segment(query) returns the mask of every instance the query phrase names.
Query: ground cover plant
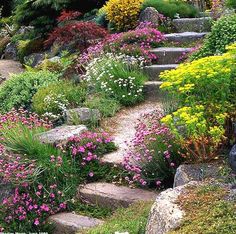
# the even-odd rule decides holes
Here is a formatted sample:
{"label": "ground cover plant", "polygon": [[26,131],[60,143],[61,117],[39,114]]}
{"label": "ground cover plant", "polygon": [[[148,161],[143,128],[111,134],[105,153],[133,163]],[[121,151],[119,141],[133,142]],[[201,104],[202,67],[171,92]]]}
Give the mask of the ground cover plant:
{"label": "ground cover plant", "polygon": [[184,18],[187,17],[193,17],[197,16],[198,12],[198,11],[196,8],[189,4],[184,2],[185,1],[167,0],[169,1],[161,0],[157,1],[153,0],[145,0],[142,5],[142,9],[144,9],[148,7],[153,7],[160,13],[167,17],[173,18],[178,17]]}
{"label": "ground cover plant", "polygon": [[51,84],[47,87],[40,88],[37,92],[33,97],[32,102],[32,109],[38,114],[49,118],[52,120],[56,120],[64,117],[65,113],[68,108],[74,108],[82,105],[85,100],[87,92],[86,85],[76,85],[71,82],[67,81],[62,81]]}
{"label": "ground cover plant", "polygon": [[107,219],[105,224],[90,230],[86,230],[81,233],[86,234],[99,234],[116,233],[116,232],[120,233],[124,232],[125,233],[127,232],[131,234],[141,233],[145,233],[145,228],[148,216],[152,203],[150,202],[139,202],[133,205],[132,205],[128,208],[127,209],[123,208],[118,209],[111,217]]}
{"label": "ground cover plant", "polygon": [[183,234],[204,233],[208,234],[212,233],[227,234],[234,233],[236,230],[236,221],[235,214],[236,210],[235,208],[234,201],[229,201],[224,198],[227,196],[227,190],[223,189],[216,185],[203,185],[198,188],[189,188],[187,194],[181,196],[178,200],[178,204],[181,205],[186,213],[186,215],[182,224],[179,228],[174,231],[171,231],[170,234]]}
{"label": "ground cover plant", "polygon": [[170,129],[161,123],[161,121],[163,114],[161,110],[159,110],[146,114],[140,119],[136,127],[136,133],[134,138],[130,144],[129,149],[127,153],[123,162],[124,168],[128,171],[130,175],[126,178],[130,184],[137,183],[143,186],[156,187],[158,188],[163,187],[167,187],[172,185],[175,172],[176,168],[177,168],[182,160],[179,151],[179,146],[175,142],[174,136],[171,134]]}

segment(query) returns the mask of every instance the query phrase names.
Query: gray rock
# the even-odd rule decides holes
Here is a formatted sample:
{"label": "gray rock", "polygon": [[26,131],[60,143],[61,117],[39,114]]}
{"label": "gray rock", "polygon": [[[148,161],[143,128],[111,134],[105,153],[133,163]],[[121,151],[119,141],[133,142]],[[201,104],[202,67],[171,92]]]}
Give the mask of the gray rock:
{"label": "gray rock", "polygon": [[173,188],[174,187],[181,186],[186,184],[190,182],[191,181],[202,181],[206,179],[210,179],[212,178],[217,179],[221,179],[222,177],[219,173],[219,165],[215,164],[211,164],[203,163],[201,164],[184,164],[178,167],[175,175]]}
{"label": "gray rock", "polygon": [[27,56],[24,57],[24,61],[26,64],[32,66],[30,67],[35,67],[39,65],[45,58],[45,54],[43,53],[34,53],[32,54],[31,54]]}
{"label": "gray rock", "polygon": [[103,223],[101,220],[84,216],[79,215],[71,213],[60,213],[55,215],[54,215],[49,218],[49,221],[55,224],[55,229],[53,230],[53,234],[71,234],[78,233],[78,231],[80,231],[84,229],[94,227]]}
{"label": "gray rock", "polygon": [[0,179],[0,204],[3,200],[3,199],[8,197],[12,194],[14,190],[13,186],[9,183],[8,183],[1,181],[1,177]]}
{"label": "gray rock", "polygon": [[39,142],[56,145],[59,144],[66,144],[69,138],[74,136],[78,136],[82,133],[87,130],[86,126],[82,125],[79,125],[75,126],[62,126],[58,127],[46,132],[38,134],[35,137],[41,141]]}
{"label": "gray rock", "polygon": [[236,173],[236,145],[234,145],[231,150],[229,154],[229,162],[230,166],[235,173]]}
{"label": "gray rock", "polygon": [[5,49],[4,54],[4,58],[6,59],[13,60],[17,60],[17,45],[15,43],[11,42],[9,43],[8,43]]}
{"label": "gray rock", "polygon": [[190,18],[174,19],[172,23],[176,31],[180,33],[185,32],[207,32],[211,30],[212,20],[210,17],[203,17],[201,18]]}
{"label": "gray rock", "polygon": [[76,122],[82,123],[91,122],[97,122],[101,119],[101,115],[99,111],[100,110],[87,108],[82,107],[84,108],[77,108],[68,110],[66,114],[67,118],[67,124],[76,124]]}
{"label": "gray rock", "polygon": [[61,60],[60,56],[55,56],[53,57],[49,59],[47,59],[51,62],[60,62],[60,58]]}
{"label": "gray rock", "polygon": [[21,26],[17,32],[15,33],[18,34],[26,34],[34,30],[34,27],[32,26]]}
{"label": "gray rock", "polygon": [[113,209],[113,210],[119,207],[128,207],[129,205],[138,201],[148,201],[152,200],[154,201],[157,195],[157,193],[141,189],[136,189],[138,188],[133,189],[125,186],[118,186],[113,184],[107,183],[90,183],[78,189],[78,196],[81,200],[91,204],[96,204],[102,207],[107,207]]}
{"label": "gray rock", "polygon": [[158,24],[159,20],[159,12],[153,7],[148,7],[144,9],[140,14],[139,21],[142,22],[150,22],[154,24]]}
{"label": "gray rock", "polygon": [[168,190],[162,192],[157,196],[156,200],[151,209],[146,229],[146,234],[164,234],[180,226],[180,225],[183,220],[185,213],[176,203],[178,197],[186,191],[187,186],[191,185],[192,186],[197,184],[196,182],[192,182],[186,185],[177,187],[173,189],[166,189]]}

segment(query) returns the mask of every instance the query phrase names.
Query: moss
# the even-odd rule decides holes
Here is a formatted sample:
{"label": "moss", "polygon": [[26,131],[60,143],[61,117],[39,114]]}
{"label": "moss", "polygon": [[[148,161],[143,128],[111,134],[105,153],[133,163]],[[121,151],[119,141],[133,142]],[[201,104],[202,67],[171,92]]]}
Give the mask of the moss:
{"label": "moss", "polygon": [[148,216],[151,208],[152,202],[140,202],[133,205],[132,205],[128,208],[121,208],[116,211],[109,219],[107,219],[104,225],[98,227],[82,232],[79,233],[81,234],[112,234],[116,232],[127,232],[130,234],[140,234],[145,233],[145,228]]}
{"label": "moss", "polygon": [[201,187],[196,189],[192,188],[189,189],[188,193],[180,196],[178,202],[183,208],[186,214],[183,224],[176,230],[168,233],[171,234],[202,234],[200,233],[209,234],[229,234],[236,233],[236,208],[234,203],[230,201],[224,200],[224,198],[227,194],[227,190],[215,185],[205,185]]}

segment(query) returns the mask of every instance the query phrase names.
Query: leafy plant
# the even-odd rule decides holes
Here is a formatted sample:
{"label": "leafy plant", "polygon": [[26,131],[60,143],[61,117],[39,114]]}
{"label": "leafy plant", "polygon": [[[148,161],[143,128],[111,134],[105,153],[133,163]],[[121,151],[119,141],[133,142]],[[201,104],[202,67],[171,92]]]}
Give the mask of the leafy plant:
{"label": "leafy plant", "polygon": [[85,100],[86,93],[86,89],[85,85],[76,85],[70,82],[64,82],[60,82],[54,83],[45,88],[45,87],[39,89],[33,97],[32,102],[32,107],[35,112],[41,115],[47,116],[51,119],[57,119],[64,116],[65,112],[67,108],[74,108],[80,106]]}
{"label": "leafy plant", "polygon": [[197,59],[208,56],[220,54],[224,53],[226,50],[226,46],[231,44],[235,42],[236,32],[236,14],[232,14],[230,15],[224,16],[218,20],[217,20],[215,24],[213,25],[212,30],[210,33],[206,38],[200,50],[195,53],[191,56],[192,60]]}
{"label": "leafy plant", "polygon": [[86,79],[94,88],[94,92],[100,92],[109,98],[113,98],[118,101],[123,105],[131,105],[143,100],[143,86],[144,82],[147,78],[143,73],[139,71],[139,61],[131,57],[122,56],[116,57],[112,54],[109,54],[94,60],[89,64],[87,68]]}
{"label": "leafy plant", "polygon": [[121,107],[119,103],[119,102],[114,99],[105,97],[106,96],[98,95],[94,95],[90,97],[85,101],[84,106],[85,106],[92,109],[98,109],[102,116],[105,117],[111,117],[115,115],[115,114]]}
{"label": "leafy plant", "polygon": [[7,112],[13,108],[17,108],[21,107],[30,108],[31,102],[32,102],[32,98],[39,88],[46,87],[50,84],[54,82],[58,81],[58,74],[47,71],[41,71],[37,72],[31,71],[26,71],[26,72],[11,76],[11,78],[5,81],[0,88],[0,112]]}
{"label": "leafy plant", "polygon": [[145,0],[142,5],[142,9],[144,9],[148,7],[153,7],[160,13],[167,17],[173,18],[178,17],[184,18],[185,17],[196,17],[198,13],[198,11],[196,8],[189,4],[184,2],[185,1],[171,0],[157,0],[159,1],[153,0]]}

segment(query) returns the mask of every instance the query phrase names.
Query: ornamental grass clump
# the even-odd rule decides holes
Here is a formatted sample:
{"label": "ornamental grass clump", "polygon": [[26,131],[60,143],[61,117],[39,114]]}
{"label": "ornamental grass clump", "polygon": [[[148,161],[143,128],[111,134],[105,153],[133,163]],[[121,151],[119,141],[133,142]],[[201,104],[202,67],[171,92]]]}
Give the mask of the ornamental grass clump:
{"label": "ornamental grass clump", "polygon": [[168,127],[160,122],[163,115],[160,110],[156,110],[156,111],[146,114],[140,119],[137,125],[134,139],[130,143],[128,152],[123,162],[124,168],[128,171],[130,176],[126,178],[130,183],[137,183],[143,186],[156,187],[167,187],[172,186],[174,176],[176,168],[177,168],[182,160],[178,152],[178,148],[176,144],[173,135]]}
{"label": "ornamental grass clump", "polygon": [[144,83],[147,79],[146,75],[140,72],[140,67],[143,62],[143,58],[136,58],[128,56],[123,55],[115,56],[112,54],[105,54],[104,56],[95,59],[91,61],[86,69],[85,81],[89,82],[95,93],[100,92],[109,98],[113,98],[125,106],[132,105],[143,100],[144,98],[143,91],[143,87]]}

